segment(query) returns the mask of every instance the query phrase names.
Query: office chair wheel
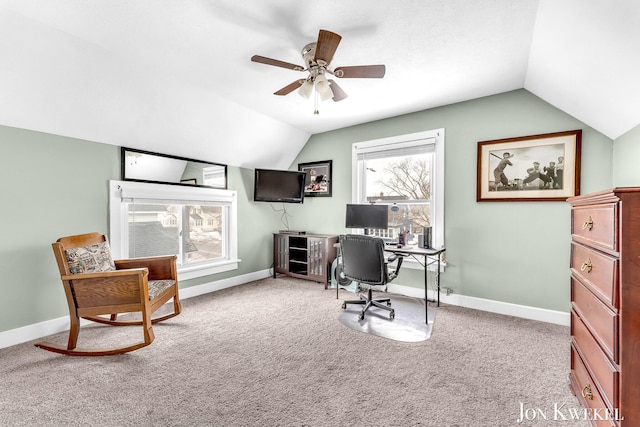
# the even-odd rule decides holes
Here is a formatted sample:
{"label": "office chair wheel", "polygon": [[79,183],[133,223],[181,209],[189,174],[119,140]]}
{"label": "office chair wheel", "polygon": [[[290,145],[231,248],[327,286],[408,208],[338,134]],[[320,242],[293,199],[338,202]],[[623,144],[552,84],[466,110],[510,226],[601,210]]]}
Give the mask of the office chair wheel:
{"label": "office chair wheel", "polygon": [[389,307],[391,306],[391,302],[389,300],[387,303],[388,308]]}
{"label": "office chair wheel", "polygon": [[361,312],[358,317],[358,320],[363,320],[364,318],[364,312]]}
{"label": "office chair wheel", "polygon": [[395,317],[395,313],[392,309],[392,311],[390,311],[389,317],[392,321]]}
{"label": "office chair wheel", "polygon": [[345,303],[342,304],[342,309],[346,309],[347,308],[347,304]]}

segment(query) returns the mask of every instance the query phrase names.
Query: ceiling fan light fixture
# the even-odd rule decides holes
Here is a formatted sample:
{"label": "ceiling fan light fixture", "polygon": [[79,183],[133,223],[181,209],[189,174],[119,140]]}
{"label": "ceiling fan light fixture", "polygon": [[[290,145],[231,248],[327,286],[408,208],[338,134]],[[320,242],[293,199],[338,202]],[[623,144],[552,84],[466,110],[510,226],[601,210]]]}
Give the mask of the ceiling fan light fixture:
{"label": "ceiling fan light fixture", "polygon": [[330,85],[326,78],[323,74],[319,74],[315,80],[315,88],[322,101],[325,101],[329,99],[333,98],[333,91],[331,90]]}
{"label": "ceiling fan light fixture", "polygon": [[307,99],[310,99],[313,91],[314,86],[312,81],[308,79],[301,85],[301,86],[298,92],[301,96]]}

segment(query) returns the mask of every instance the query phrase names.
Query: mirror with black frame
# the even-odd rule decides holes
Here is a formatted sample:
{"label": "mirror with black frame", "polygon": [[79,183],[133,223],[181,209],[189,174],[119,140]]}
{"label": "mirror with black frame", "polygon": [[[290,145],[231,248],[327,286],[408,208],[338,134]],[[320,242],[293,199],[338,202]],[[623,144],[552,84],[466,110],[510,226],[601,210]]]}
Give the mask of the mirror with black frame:
{"label": "mirror with black frame", "polygon": [[227,165],[150,152],[122,147],[121,153],[122,171],[122,179],[130,181],[170,184],[209,187],[223,189],[227,188]]}

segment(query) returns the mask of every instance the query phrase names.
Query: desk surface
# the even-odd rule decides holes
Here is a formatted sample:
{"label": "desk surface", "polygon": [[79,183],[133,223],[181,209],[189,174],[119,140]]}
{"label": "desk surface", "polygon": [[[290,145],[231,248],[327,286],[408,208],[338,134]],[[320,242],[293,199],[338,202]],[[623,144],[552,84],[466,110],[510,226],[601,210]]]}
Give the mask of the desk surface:
{"label": "desk surface", "polygon": [[[422,248],[415,246],[410,245],[399,248],[395,245],[386,245],[385,243],[384,250],[385,252],[389,252],[403,254],[411,255],[432,256],[438,255],[446,251],[444,247],[436,249],[437,248]],[[334,247],[340,248],[340,242],[334,244]]]}
{"label": "desk surface", "polygon": [[406,246],[399,248],[393,245],[385,245],[385,251],[394,253],[403,254],[415,255],[430,256],[434,256],[445,252],[445,248],[421,248],[417,246]]}

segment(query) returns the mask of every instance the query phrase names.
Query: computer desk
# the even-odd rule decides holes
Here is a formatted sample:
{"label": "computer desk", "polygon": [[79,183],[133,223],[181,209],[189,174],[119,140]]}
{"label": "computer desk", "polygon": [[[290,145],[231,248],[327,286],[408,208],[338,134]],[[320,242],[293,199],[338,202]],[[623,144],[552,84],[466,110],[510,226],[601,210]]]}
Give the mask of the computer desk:
{"label": "computer desk", "polygon": [[[385,245],[385,251],[405,256],[411,256],[419,263],[423,266],[424,270],[425,307],[425,322],[428,323],[428,303],[429,301],[427,296],[428,288],[428,266],[437,263],[436,284],[437,294],[436,299],[430,302],[436,302],[438,307],[440,306],[440,278],[441,254],[445,252],[445,248],[444,247],[436,249],[432,248],[423,248],[411,246],[399,247],[392,245]],[[424,261],[423,263],[419,257],[423,257]]]}

